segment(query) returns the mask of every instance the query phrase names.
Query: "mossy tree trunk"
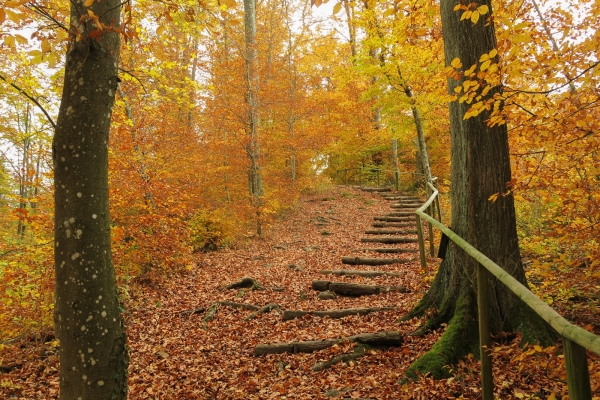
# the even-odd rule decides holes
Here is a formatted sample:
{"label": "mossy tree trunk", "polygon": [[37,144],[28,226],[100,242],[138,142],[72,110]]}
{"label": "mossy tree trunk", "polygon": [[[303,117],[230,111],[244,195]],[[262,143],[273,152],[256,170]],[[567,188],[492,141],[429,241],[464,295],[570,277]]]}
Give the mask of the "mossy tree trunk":
{"label": "mossy tree trunk", "polygon": [[[463,118],[470,105],[453,101],[450,105],[451,139],[452,220],[451,225],[454,231],[524,284],[526,280],[519,252],[513,197],[500,195],[495,202],[488,200],[494,193],[507,193],[507,184],[511,179],[507,129],[506,125],[491,127],[487,126],[488,112],[467,119]],[[414,363],[407,372],[408,377],[416,377],[415,372],[431,372],[434,377],[445,377],[444,366],[454,363],[468,353],[478,354],[478,335],[476,289],[476,261],[452,243],[429,290],[407,317],[421,315],[432,309],[436,311],[421,328],[420,333],[439,327],[441,323],[449,323],[446,331],[433,348]],[[491,15],[491,1],[485,0],[477,5],[487,5],[490,11],[475,24],[469,19],[459,21],[463,10],[453,11],[456,1],[442,0],[441,7],[446,64],[450,65],[452,60],[459,57],[464,71],[477,64],[480,56],[496,48],[495,27],[486,19]],[[494,279],[489,280],[490,328],[492,333],[502,331],[521,332],[525,341],[548,343],[551,337],[544,322],[506,288]],[[454,94],[454,88],[463,84],[464,76],[459,79],[449,79],[449,93]],[[492,96],[501,89],[495,87],[487,96]]]}
{"label": "mossy tree trunk", "polygon": [[[111,254],[110,225],[108,199],[108,143],[112,109],[118,81],[117,73],[120,45],[119,34],[111,30],[119,27],[121,3],[117,0],[105,0],[86,7],[84,2],[71,2],[71,32],[79,32],[78,37],[72,36],[66,60],[63,92],[53,144],[53,156],[55,187],[55,265],[56,278],[55,325],[56,335],[60,341],[60,399],[126,399],[128,357],[126,347],[126,339],[120,314]],[[108,29],[99,30],[94,22],[80,17],[89,15],[88,10],[92,11]]]}

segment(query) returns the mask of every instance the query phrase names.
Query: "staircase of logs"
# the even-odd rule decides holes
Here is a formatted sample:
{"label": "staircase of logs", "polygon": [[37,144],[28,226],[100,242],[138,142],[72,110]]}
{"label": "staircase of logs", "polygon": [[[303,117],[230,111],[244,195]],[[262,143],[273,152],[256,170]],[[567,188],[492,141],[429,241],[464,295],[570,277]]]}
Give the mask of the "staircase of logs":
{"label": "staircase of logs", "polygon": [[[374,217],[373,228],[365,231],[365,236],[360,239],[360,243],[367,243],[371,246],[362,250],[370,256],[364,257],[348,256],[342,257],[342,264],[354,266],[380,266],[413,262],[418,260],[418,242],[416,224],[415,210],[422,205],[422,200],[417,196],[393,192],[388,188],[359,188],[364,191],[378,192],[383,199],[390,202],[390,211],[386,214]],[[357,284],[345,282],[334,282],[322,280],[315,280],[312,285],[314,290],[332,292],[336,295],[349,296],[358,296],[392,291],[405,292],[405,288],[401,286],[394,286],[386,287],[374,285]],[[396,272],[386,271],[343,270],[322,270],[323,274],[343,276],[361,276],[374,277],[383,275],[398,276]]]}

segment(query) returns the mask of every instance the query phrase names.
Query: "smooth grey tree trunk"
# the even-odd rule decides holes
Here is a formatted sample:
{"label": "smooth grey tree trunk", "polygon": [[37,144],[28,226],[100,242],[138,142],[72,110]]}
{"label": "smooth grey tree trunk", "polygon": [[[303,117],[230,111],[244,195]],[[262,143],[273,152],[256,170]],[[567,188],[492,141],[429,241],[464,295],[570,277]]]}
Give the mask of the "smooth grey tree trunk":
{"label": "smooth grey tree trunk", "polygon": [[260,211],[262,204],[263,186],[259,160],[259,145],[258,134],[259,116],[258,93],[259,76],[258,65],[258,59],[256,39],[256,0],[244,0],[245,43],[246,51],[246,81],[248,85],[246,99],[248,106],[248,130],[249,142],[247,148],[247,153],[250,160],[250,166],[248,175],[251,203],[256,210],[257,234],[262,235],[262,227]]}
{"label": "smooth grey tree trunk", "polygon": [[[120,313],[111,252],[108,194],[108,138],[115,93],[117,89],[117,69],[120,46],[119,34],[105,29],[97,36],[94,22],[79,23],[81,15],[89,15],[83,2],[71,2],[71,30],[82,32],[78,38],[73,38],[67,54],[63,93],[53,144],[53,155],[55,178],[55,262],[56,280],[55,325],[56,335],[60,342],[60,398],[65,400],[86,399],[126,399],[128,355],[126,348],[126,338]],[[105,26],[119,27],[121,3],[117,0],[105,0],[89,7]]]}
{"label": "smooth grey tree trunk", "polygon": [[[489,114],[485,112],[476,117],[467,119],[463,118],[470,105],[453,101],[450,105],[451,138],[452,230],[507,271],[519,281],[527,284],[520,256],[516,227],[513,195],[500,195],[495,203],[487,199],[495,193],[505,193],[511,177],[507,129],[505,125],[489,127],[486,122]],[[451,244],[430,288],[418,305],[407,317],[418,315],[432,308],[438,312],[422,327],[421,332],[438,327],[442,323],[449,323],[446,331],[431,350],[409,367],[408,376],[414,376],[415,371],[430,371],[434,377],[441,377],[447,374],[444,368],[470,352],[477,354],[478,339],[477,308],[475,293],[477,263],[463,251]],[[460,58],[464,69],[479,63],[479,57],[497,47],[493,22],[486,25],[486,19],[490,14],[482,16],[476,25],[469,20],[460,21],[461,11],[453,11],[455,1],[442,0],[441,7],[446,64],[449,65],[454,58]],[[489,279],[490,325],[492,332],[509,331],[521,331],[525,341],[549,343],[550,336],[543,321],[501,284],[494,279]],[[462,80],[449,79],[449,93],[454,94],[454,87],[462,84]],[[492,6],[490,0],[484,0],[477,5],[488,5],[491,14]],[[496,87],[487,96],[492,96],[501,89]]]}

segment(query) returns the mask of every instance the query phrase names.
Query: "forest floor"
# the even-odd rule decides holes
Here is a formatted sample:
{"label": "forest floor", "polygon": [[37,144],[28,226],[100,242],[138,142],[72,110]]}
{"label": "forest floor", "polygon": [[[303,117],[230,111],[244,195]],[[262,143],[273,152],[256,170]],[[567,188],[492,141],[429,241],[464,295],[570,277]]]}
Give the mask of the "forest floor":
{"label": "forest floor", "polygon": [[[396,255],[377,255],[366,250],[377,246],[360,241],[373,222],[373,218],[390,212],[390,203],[377,194],[339,186],[330,191],[304,196],[295,208],[270,227],[263,238],[252,238],[234,248],[198,255],[197,265],[189,270],[181,271],[160,282],[132,285],[124,295],[125,314],[131,359],[129,374],[129,399],[480,399],[479,363],[472,355],[449,369],[451,376],[440,381],[425,377],[416,382],[404,382],[402,373],[441,336],[443,328],[421,337],[409,336],[422,322],[418,319],[399,321],[424,294],[440,260],[431,258],[427,272],[421,270],[417,252],[402,256],[417,259],[412,262],[375,267],[342,265],[341,257],[400,257]],[[543,399],[566,398],[566,381],[560,345],[546,349],[535,346],[520,350],[517,337],[495,337],[493,356],[496,397],[502,399],[539,398]],[[38,342],[23,340],[3,346],[3,365],[18,364],[18,368],[0,375],[0,399],[56,399],[58,390],[58,356],[55,341]],[[364,333],[373,333],[398,330],[404,339],[400,345],[387,348],[367,347],[363,357],[319,371],[310,370],[315,364],[355,350],[358,344],[346,341],[311,353],[253,355],[257,344],[343,338]],[[321,280],[406,287],[406,292],[386,292],[374,295],[321,300],[312,288],[312,280]],[[286,321],[282,321],[283,310],[333,310],[360,307],[394,307],[390,310],[335,319],[310,315]],[[206,313],[213,304],[225,301],[261,307],[275,302],[280,307],[247,320],[253,311],[221,304],[211,321],[205,321]],[[377,270],[399,273],[395,276],[368,277],[323,275],[323,269]],[[598,334],[597,301],[578,312],[581,327],[587,325]],[[594,399],[600,399],[600,357],[590,355]],[[223,288],[245,277],[255,278],[264,290]],[[402,245],[416,249],[416,243]]]}

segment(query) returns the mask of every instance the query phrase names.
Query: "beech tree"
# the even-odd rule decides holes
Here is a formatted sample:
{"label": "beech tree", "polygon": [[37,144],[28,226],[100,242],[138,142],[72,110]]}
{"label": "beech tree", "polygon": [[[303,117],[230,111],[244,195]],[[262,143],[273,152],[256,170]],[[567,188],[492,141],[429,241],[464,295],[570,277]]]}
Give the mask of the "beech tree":
{"label": "beech tree", "polygon": [[[457,98],[450,103],[452,206],[451,229],[525,285],[526,279],[520,256],[516,227],[514,200],[510,192],[511,172],[506,124],[492,124],[489,116],[500,111],[502,92],[497,74],[498,69],[495,31],[493,22],[491,1],[485,0],[475,6],[466,6],[448,1],[441,1],[441,11],[446,63],[448,67],[448,91]],[[460,248],[451,244],[430,288],[416,307],[408,314],[407,318],[423,314],[432,308],[437,312],[420,328],[420,333],[437,328],[443,323],[448,323],[447,329],[431,350],[416,361],[407,372],[408,376],[415,377],[415,371],[432,373],[433,377],[442,377],[448,373],[443,369],[468,353],[478,353],[478,336],[476,290],[476,276],[477,262]],[[542,320],[503,285],[489,277],[490,332],[521,332],[524,343],[550,343],[551,335]]]}
{"label": "beech tree", "polygon": [[120,314],[111,254],[108,194],[108,136],[111,123],[111,114],[118,82],[117,71],[120,47],[119,28],[121,3],[116,0],[108,0],[100,2],[71,2],[70,31],[72,35],[67,56],[63,92],[53,144],[53,155],[55,178],[55,262],[56,280],[55,325],[56,335],[60,342],[60,399],[126,399],[128,357],[126,349],[126,339]]}

